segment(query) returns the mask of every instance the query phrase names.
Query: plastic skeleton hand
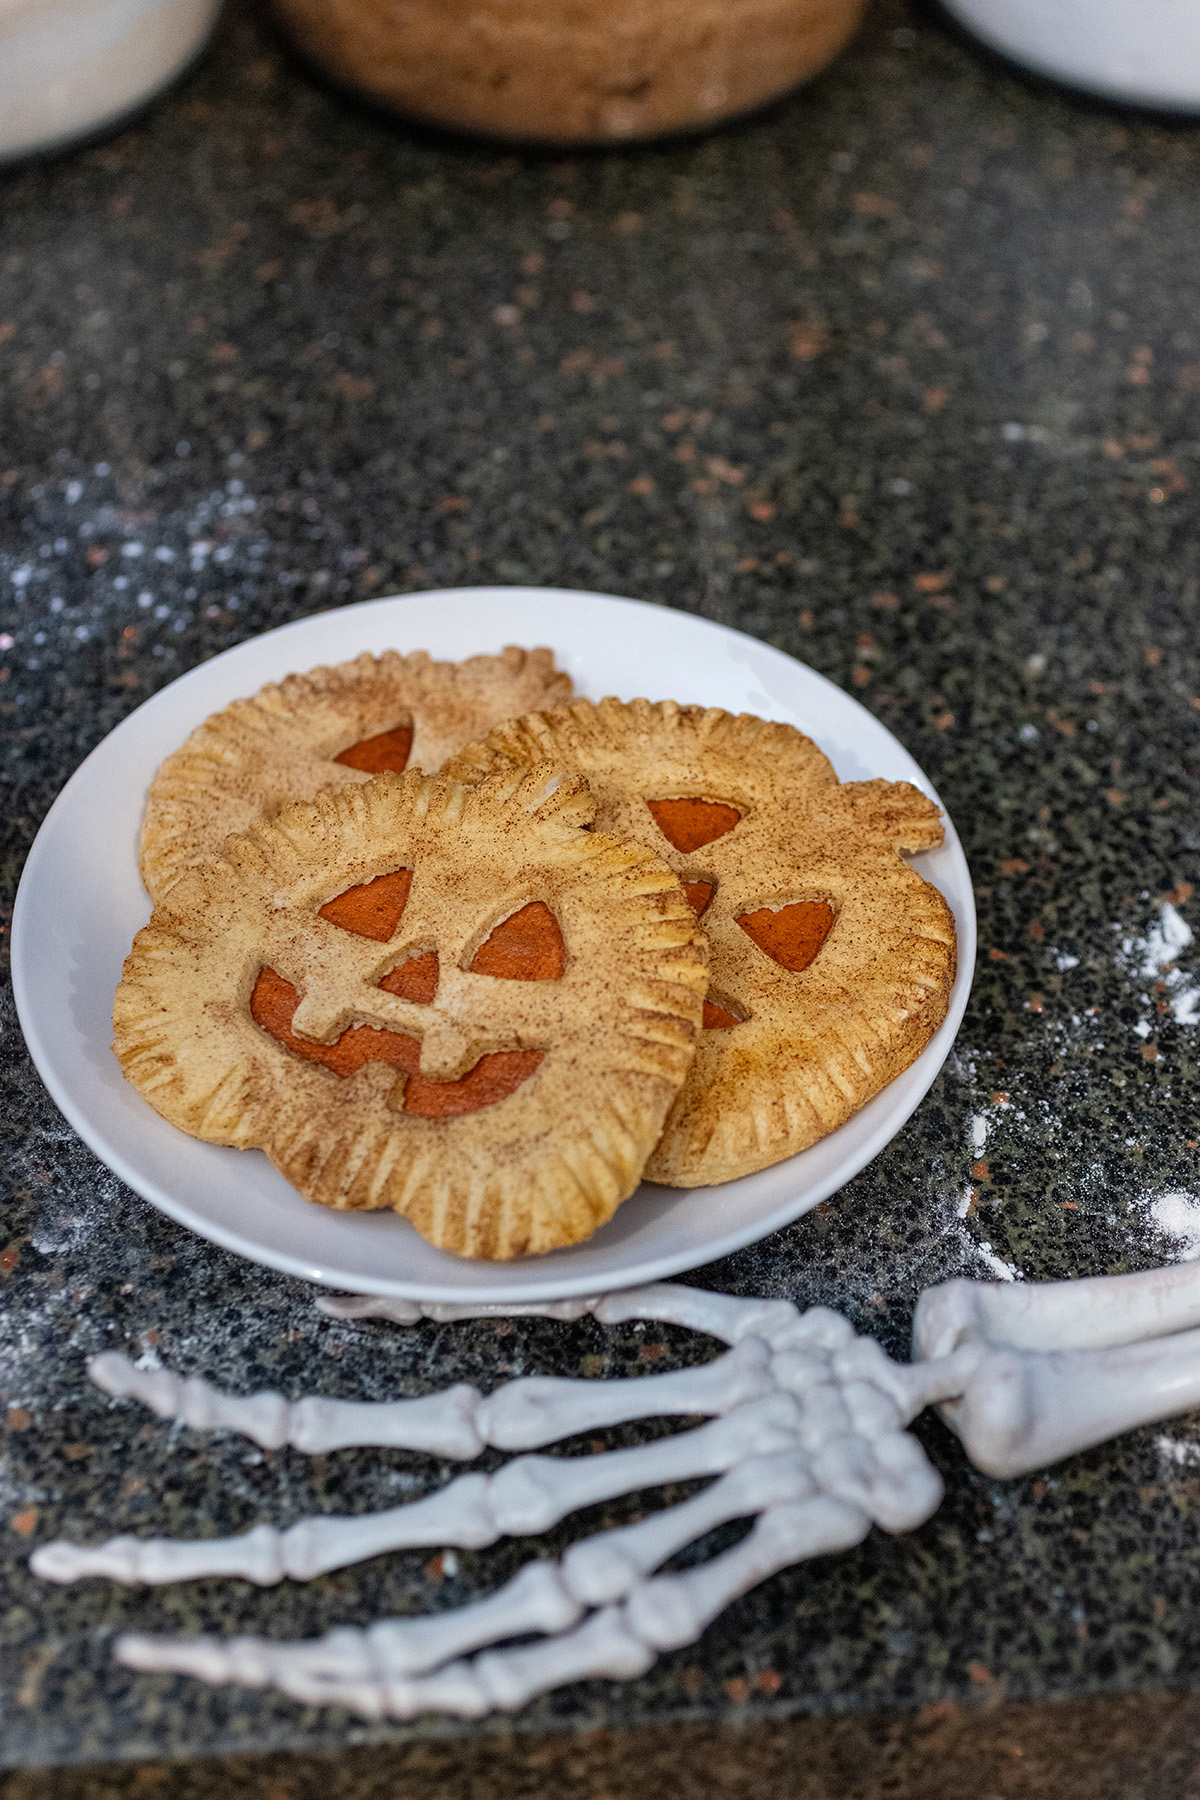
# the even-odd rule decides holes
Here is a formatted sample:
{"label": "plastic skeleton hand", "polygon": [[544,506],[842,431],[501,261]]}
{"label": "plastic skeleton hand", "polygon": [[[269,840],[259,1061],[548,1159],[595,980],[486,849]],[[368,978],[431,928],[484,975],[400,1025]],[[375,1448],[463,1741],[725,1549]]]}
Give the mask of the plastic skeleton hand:
{"label": "plastic skeleton hand", "polygon": [[[522,1457],[494,1477],[465,1476],[435,1497],[364,1520],[309,1520],[280,1535],[265,1527],[237,1539],[188,1545],[119,1539],[92,1551],[51,1544],[34,1555],[35,1571],[61,1581],[96,1572],[127,1581],[172,1580],[203,1573],[242,1573],[262,1582],[311,1574],[405,1544],[486,1544],[503,1533],[539,1531],[591,1500],[701,1473],[724,1473],[688,1503],[574,1545],[559,1565],[532,1563],[492,1598],[446,1614],[333,1632],[311,1643],[123,1638],[117,1653],[130,1667],[188,1672],[206,1680],[275,1686],[301,1700],[342,1704],[371,1717],[516,1708],[541,1691],[589,1676],[639,1675],[661,1650],[690,1643],[734,1597],[783,1566],[860,1541],[874,1521],[893,1531],[913,1528],[937,1508],[942,1484],[903,1427],[926,1405],[937,1403],[979,1467],[996,1475],[1023,1473],[1116,1433],[1200,1405],[1200,1329],[1200,1266],[1136,1276],[1038,1287],[951,1282],[922,1295],[914,1330],[920,1362],[898,1366],[836,1314],[667,1285],[543,1307],[444,1306],[352,1299],[318,1303],[332,1317],[453,1318],[511,1314],[670,1321],[726,1339],[732,1353],[700,1368],[622,1383],[518,1380],[484,1400],[470,1387],[422,1400],[375,1406],[257,1396],[240,1401],[160,1372],[141,1373],[120,1358],[97,1358],[92,1374],[110,1391],[139,1395],[163,1416],[244,1430],[261,1442],[315,1449],[350,1443],[408,1444],[466,1456],[480,1443],[526,1448],[596,1425],[672,1413],[714,1415],[714,1423],[646,1447],[577,1459]],[[681,1574],[652,1577],[666,1558],[722,1521],[757,1516],[758,1523],[734,1550]],[[451,1659],[525,1633],[561,1633],[540,1644]]]}
{"label": "plastic skeleton hand", "polygon": [[[97,1574],[128,1582],[162,1582],[224,1572],[268,1583],[287,1575],[304,1578],[389,1549],[417,1545],[482,1546],[502,1535],[539,1533],[584,1504],[709,1473],[720,1477],[688,1502],[574,1545],[559,1565],[535,1562],[483,1603],[428,1618],[385,1621],[365,1631],[339,1631],[311,1644],[123,1639],[117,1653],[130,1667],[184,1670],[205,1679],[277,1686],[299,1698],[340,1703],[371,1716],[407,1717],[430,1709],[472,1715],[521,1705],[536,1693],[589,1675],[630,1676],[645,1670],[661,1650],[689,1643],[737,1595],[783,1566],[859,1542],[874,1521],[893,1531],[912,1529],[937,1509],[942,1483],[904,1427],[915,1412],[947,1391],[937,1374],[898,1367],[838,1315],[819,1308],[802,1315],[789,1303],[740,1300],[683,1287],[657,1287],[544,1308],[549,1316],[662,1319],[721,1337],[733,1348],[710,1365],[623,1382],[519,1379],[484,1399],[467,1387],[428,1399],[370,1406],[264,1396],[236,1399],[110,1355],[94,1360],[91,1374],[109,1391],[141,1397],[162,1416],[242,1430],[261,1442],[316,1450],[349,1443],[409,1444],[467,1457],[485,1442],[511,1448],[546,1444],[586,1428],[644,1417],[707,1414],[711,1423],[644,1446],[577,1458],[520,1457],[494,1475],[467,1474],[426,1500],[361,1519],[311,1519],[281,1534],[265,1526],[236,1539],[190,1543],[117,1539],[91,1550],[59,1543],[35,1552],[34,1571],[56,1581]],[[740,1544],[699,1568],[652,1578],[663,1561],[720,1523],[750,1516],[758,1522]],[[428,1316],[405,1303],[322,1302],[333,1316],[466,1317],[504,1309],[430,1307]],[[531,1632],[560,1633],[544,1643],[459,1660],[465,1653]]]}

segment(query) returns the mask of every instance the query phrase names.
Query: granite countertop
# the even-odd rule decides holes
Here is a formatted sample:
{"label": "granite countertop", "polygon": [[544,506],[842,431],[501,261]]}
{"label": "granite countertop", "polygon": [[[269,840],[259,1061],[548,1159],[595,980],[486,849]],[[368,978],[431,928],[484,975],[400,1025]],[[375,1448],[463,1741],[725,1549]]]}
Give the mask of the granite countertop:
{"label": "granite countertop", "polygon": [[[639,595],[753,632],[843,684],[903,740],[935,780],[961,831],[975,878],[983,950],[959,1044],[924,1105],[884,1154],[816,1215],[691,1280],[836,1307],[901,1355],[919,1289],[952,1274],[1058,1277],[1135,1269],[1200,1251],[1200,964],[1189,946],[1200,790],[1200,652],[1194,485],[1200,472],[1200,133],[1191,126],[1106,111],[1019,78],[922,11],[884,0],[848,54],[809,91],[712,137],[619,153],[542,156],[455,142],[393,126],[313,82],[252,13],[226,18],[206,59],[162,103],[111,141],[0,178],[0,723],[7,738],[4,879],[8,903],[37,823],[80,758],[139,702],[201,659],[282,621],[394,591],[489,582],[547,583]],[[48,1588],[27,1573],[28,1550],[55,1535],[206,1534],[395,1502],[452,1472],[396,1451],[305,1457],[170,1428],[87,1387],[83,1357],[116,1346],[231,1385],[376,1397],[533,1371],[623,1373],[705,1354],[695,1339],[655,1327],[494,1323],[401,1329],[323,1321],[308,1289],[203,1243],[132,1195],[81,1146],[40,1087],[5,999],[0,1367],[8,1424],[0,1503],[6,1764],[207,1755],[486,1732],[459,1722],[377,1727],[259,1693],[128,1674],[109,1660],[119,1628],[308,1634],[487,1592],[530,1554],[523,1542],[457,1558],[394,1554],[303,1586],[207,1581],[176,1589]],[[925,1528],[776,1576],[638,1682],[570,1687],[531,1706],[522,1729],[660,1727],[1071,1696],[1162,1696],[1200,1679],[1200,1429],[1188,1421],[1138,1433],[1025,1481],[985,1479],[935,1420],[918,1428],[949,1492]]]}

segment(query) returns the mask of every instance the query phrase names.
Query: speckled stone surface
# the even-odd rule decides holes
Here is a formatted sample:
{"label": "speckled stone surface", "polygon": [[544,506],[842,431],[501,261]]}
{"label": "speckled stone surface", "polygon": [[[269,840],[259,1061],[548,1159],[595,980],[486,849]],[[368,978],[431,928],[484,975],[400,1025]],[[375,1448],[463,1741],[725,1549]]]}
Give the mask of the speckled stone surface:
{"label": "speckled stone surface", "polygon": [[[693,1279],[732,1290],[831,1303],[901,1354],[917,1292],[952,1273],[1059,1276],[1145,1267],[1200,1248],[1200,960],[1183,940],[1200,859],[1200,591],[1194,487],[1200,467],[1200,131],[1102,111],[1016,77],[926,14],[887,0],[833,72],[776,110],[702,141],[562,160],[441,141],[385,123],[311,81],[252,14],[226,20],[207,59],[156,109],[111,142],[0,178],[0,712],[9,781],[1,823],[7,900],[40,817],[81,757],[143,698],[204,657],[278,622],[389,591],[496,580],[576,585],[655,598],[760,635],[855,691],[919,757],[953,810],[977,881],[983,952],[959,1046],[927,1101],[887,1152],[814,1217]],[[302,1587],[208,1581],[170,1590],[49,1589],[27,1573],[28,1550],[56,1534],[209,1533],[398,1501],[447,1477],[435,1460],[366,1451],[312,1459],[173,1429],[86,1386],[83,1357],[113,1345],[231,1385],[376,1397],[533,1371],[620,1373],[708,1354],[697,1340],[653,1327],[469,1325],[412,1330],[322,1321],[307,1290],[201,1243],[133,1197],[80,1146],[42,1090],[4,1003],[0,1371],[9,1423],[0,1498],[3,1760],[32,1765],[321,1747],[489,1730],[438,1721],[384,1729],[256,1693],[125,1674],[108,1655],[119,1628],[310,1633],[487,1592],[529,1554],[523,1543],[460,1556],[456,1575],[423,1554],[388,1556]],[[933,1421],[919,1431],[949,1484],[943,1510],[918,1533],[777,1576],[637,1683],[569,1688],[530,1707],[520,1729],[738,1724],[790,1715],[1186,1690],[1200,1679],[1200,1428],[1187,1422],[1142,1432],[1027,1481],[988,1481]],[[550,1552],[602,1519],[592,1513],[539,1547]]]}

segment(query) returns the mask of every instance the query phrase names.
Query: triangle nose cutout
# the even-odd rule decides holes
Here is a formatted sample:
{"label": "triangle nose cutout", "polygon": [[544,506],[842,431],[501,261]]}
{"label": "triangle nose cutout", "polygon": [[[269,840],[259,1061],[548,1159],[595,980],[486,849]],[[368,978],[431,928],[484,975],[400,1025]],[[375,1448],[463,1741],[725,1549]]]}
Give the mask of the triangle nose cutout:
{"label": "triangle nose cutout", "polygon": [[432,1003],[436,995],[439,976],[439,959],[436,951],[432,950],[405,959],[378,982],[381,989],[412,1002],[426,1004]]}
{"label": "triangle nose cutout", "polygon": [[737,923],[764,953],[785,969],[798,972],[808,967],[816,958],[834,922],[833,910],[826,902],[800,902],[775,910],[766,907],[739,916]]}
{"label": "triangle nose cutout", "polygon": [[497,925],[474,956],[468,972],[515,980],[556,980],[562,977],[565,967],[565,948],[560,928],[552,912],[543,902],[536,901],[528,904]]}
{"label": "triangle nose cutout", "polygon": [[710,801],[695,797],[646,800],[649,809],[663,834],[676,849],[686,854],[695,851],[725,835],[739,822],[741,815],[737,809],[725,803]]}

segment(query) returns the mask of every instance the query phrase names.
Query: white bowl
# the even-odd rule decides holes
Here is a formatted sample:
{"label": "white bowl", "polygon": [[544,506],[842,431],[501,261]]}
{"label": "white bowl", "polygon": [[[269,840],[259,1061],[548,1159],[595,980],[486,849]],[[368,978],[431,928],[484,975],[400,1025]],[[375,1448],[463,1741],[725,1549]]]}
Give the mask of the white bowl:
{"label": "white bowl", "polygon": [[221,0],[0,0],[0,159],[61,147],[111,124],[165,87],[201,48],[215,18]]}
{"label": "white bowl", "polygon": [[1200,108],[1200,4],[1195,0],[942,0],[948,10],[991,47],[1043,75],[1111,99],[1160,109],[1190,111]]}

